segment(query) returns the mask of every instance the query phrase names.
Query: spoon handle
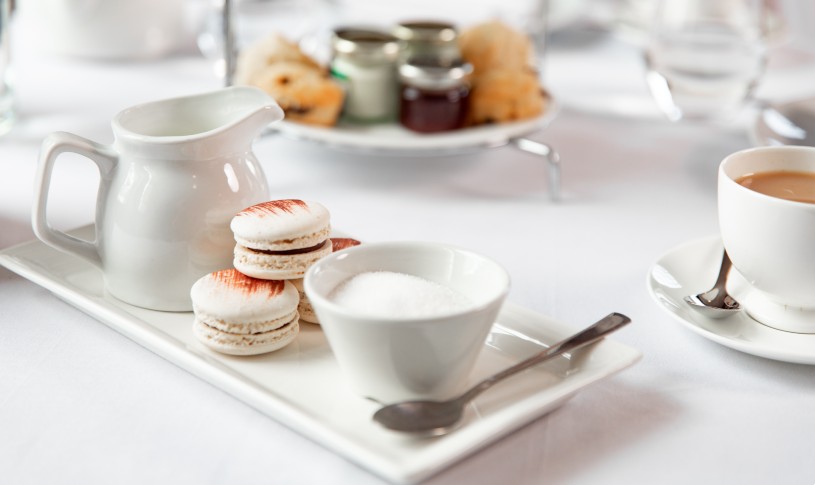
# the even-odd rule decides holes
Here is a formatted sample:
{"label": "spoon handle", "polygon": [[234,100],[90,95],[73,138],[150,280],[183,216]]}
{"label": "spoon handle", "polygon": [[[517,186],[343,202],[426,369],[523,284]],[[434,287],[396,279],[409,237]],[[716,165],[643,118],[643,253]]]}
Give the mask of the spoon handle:
{"label": "spoon handle", "polygon": [[517,373],[564,353],[580,348],[596,341],[630,322],[630,318],[619,313],[612,313],[574,335],[551,346],[527,359],[520,362],[496,374],[481,381],[458,398],[462,402],[467,402],[500,381]]}
{"label": "spoon handle", "polygon": [[723,307],[725,299],[729,296],[725,290],[729,271],[732,265],[731,261],[726,251],[723,251],[722,261],[717,279],[710,293],[712,293],[712,290],[716,290],[716,295],[712,298],[706,298],[708,304],[717,307]]}

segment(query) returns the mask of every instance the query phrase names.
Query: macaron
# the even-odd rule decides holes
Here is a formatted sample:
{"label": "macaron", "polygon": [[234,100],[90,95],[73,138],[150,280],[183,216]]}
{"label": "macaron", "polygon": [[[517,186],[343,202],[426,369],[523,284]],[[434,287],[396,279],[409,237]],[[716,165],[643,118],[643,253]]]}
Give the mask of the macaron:
{"label": "macaron", "polygon": [[[300,320],[310,323],[319,324],[319,320],[305,292],[303,284],[303,278],[290,280],[298,290],[300,301],[298,307],[298,312],[300,316]],[[350,238],[331,238],[332,246],[332,252],[336,252],[341,250],[361,244],[358,240]]]}
{"label": "macaron", "polygon": [[269,201],[246,208],[237,214],[232,220],[230,225],[236,241],[233,264],[236,269],[245,274],[256,278],[273,280],[302,278],[309,266],[332,251],[330,238],[330,216],[328,210],[319,203],[292,199]]}
{"label": "macaron", "polygon": [[299,316],[297,310],[299,299],[298,291],[290,282],[281,280],[263,280],[249,277],[234,269],[228,269],[211,273],[197,280],[190,289],[195,317],[192,330],[196,338],[209,348],[222,353],[234,355],[255,355],[277,350],[291,343],[299,334]]}
{"label": "macaron", "polygon": [[344,249],[360,245],[361,243],[360,241],[352,238],[340,238],[330,238],[332,243],[332,252],[337,252]]}
{"label": "macaron", "polygon": [[299,315],[300,321],[317,324],[319,324],[319,320],[307,296],[306,296],[303,284],[303,278],[289,280],[295,287],[299,294],[299,303],[297,309]]}

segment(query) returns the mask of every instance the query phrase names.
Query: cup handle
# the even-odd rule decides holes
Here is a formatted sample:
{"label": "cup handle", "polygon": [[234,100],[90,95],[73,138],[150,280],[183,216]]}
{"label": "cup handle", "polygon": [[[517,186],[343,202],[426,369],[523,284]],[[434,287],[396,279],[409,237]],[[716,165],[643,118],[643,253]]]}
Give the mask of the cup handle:
{"label": "cup handle", "polygon": [[72,152],[87,157],[96,164],[100,172],[100,181],[97,193],[108,183],[110,173],[118,158],[118,154],[111,148],[67,132],[56,132],[47,136],[42,144],[35,184],[35,194],[32,215],[32,224],[35,235],[45,243],[60,250],[78,255],[101,268],[101,260],[97,247],[99,227],[96,228],[96,241],[92,242],[81,239],[52,228],[47,220],[46,213],[49,191],[54,163],[60,154],[66,152]]}

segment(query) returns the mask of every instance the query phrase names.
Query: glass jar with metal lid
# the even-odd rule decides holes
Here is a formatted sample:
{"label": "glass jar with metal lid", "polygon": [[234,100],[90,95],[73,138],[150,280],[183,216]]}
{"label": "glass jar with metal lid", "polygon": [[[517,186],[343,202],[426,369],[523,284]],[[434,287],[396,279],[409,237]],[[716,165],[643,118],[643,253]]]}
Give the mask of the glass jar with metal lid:
{"label": "glass jar with metal lid", "polygon": [[369,122],[378,121],[386,121],[394,118],[397,107],[396,95],[397,91],[396,70],[401,48],[398,39],[387,33],[374,30],[354,28],[342,28],[334,31],[332,42],[333,54],[331,64],[331,74],[346,87],[346,95],[343,114],[352,120]]}
{"label": "glass jar with metal lid", "polygon": [[412,58],[399,67],[400,95],[400,124],[411,130],[424,133],[440,132],[457,129],[464,126],[468,109],[470,88],[468,78],[472,71],[472,65],[459,61],[450,65],[439,65],[434,59]]}
{"label": "glass jar with metal lid", "polygon": [[458,34],[454,25],[447,22],[428,20],[413,20],[399,23],[392,32],[403,44],[402,60],[406,61],[412,58],[435,59],[436,63],[443,65],[451,65],[459,61],[461,57],[460,49],[458,45]]}

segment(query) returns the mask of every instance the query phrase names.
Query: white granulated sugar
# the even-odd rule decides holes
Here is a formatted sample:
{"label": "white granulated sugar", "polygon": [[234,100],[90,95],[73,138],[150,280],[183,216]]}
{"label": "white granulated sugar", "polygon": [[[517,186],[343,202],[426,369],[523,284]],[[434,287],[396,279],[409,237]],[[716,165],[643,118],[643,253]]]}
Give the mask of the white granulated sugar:
{"label": "white granulated sugar", "polygon": [[368,316],[396,318],[422,318],[446,315],[474,307],[470,300],[450,288],[417,276],[387,271],[374,271],[359,274],[341,283],[329,296],[330,300],[348,309]]}

